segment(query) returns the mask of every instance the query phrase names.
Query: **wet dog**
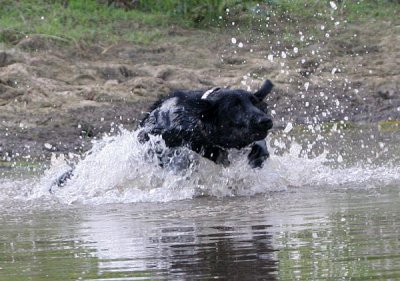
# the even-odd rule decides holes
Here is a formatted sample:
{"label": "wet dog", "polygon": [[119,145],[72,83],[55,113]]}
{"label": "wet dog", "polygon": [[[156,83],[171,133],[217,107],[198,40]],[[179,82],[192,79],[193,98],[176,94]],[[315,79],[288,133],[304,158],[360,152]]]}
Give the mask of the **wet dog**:
{"label": "wet dog", "polygon": [[232,148],[241,149],[250,145],[253,146],[247,158],[252,168],[261,167],[264,161],[269,155],[266,144],[265,138],[273,125],[272,118],[268,115],[266,105],[263,101],[273,88],[272,81],[266,80],[260,89],[254,93],[239,89],[214,88],[206,91],[202,90],[196,90],[176,91],[155,103],[140,125],[139,141],[144,142],[149,141],[149,135],[161,135],[167,147],[176,147],[185,146],[199,154],[219,164],[228,165],[227,150]]}
{"label": "wet dog", "polygon": [[[256,168],[261,167],[269,155],[265,139],[273,124],[271,116],[267,112],[267,105],[263,100],[271,92],[273,85],[270,80],[266,80],[258,91],[252,93],[241,89],[213,88],[209,90],[180,90],[172,92],[169,96],[161,99],[154,104],[140,123],[138,137],[140,142],[144,143],[150,140],[150,135],[161,136],[168,148],[186,147],[204,157],[218,164],[229,165],[228,156],[228,150],[233,148],[240,149],[251,146],[248,156],[248,162],[251,167]],[[73,174],[73,170],[70,170],[55,181],[55,185],[62,186]],[[169,154],[156,149],[152,153],[158,154],[159,164],[163,167],[162,157]]]}

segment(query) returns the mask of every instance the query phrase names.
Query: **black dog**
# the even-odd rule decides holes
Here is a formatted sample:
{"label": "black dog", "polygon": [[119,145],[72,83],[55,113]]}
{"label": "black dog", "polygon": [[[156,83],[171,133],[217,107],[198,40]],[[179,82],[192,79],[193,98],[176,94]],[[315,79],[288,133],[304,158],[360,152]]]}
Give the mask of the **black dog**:
{"label": "black dog", "polygon": [[255,94],[239,89],[228,89],[216,88],[206,91],[199,90],[195,91],[176,91],[167,97],[155,103],[146,117],[142,121],[140,125],[139,141],[144,142],[149,140],[149,135],[161,135],[168,147],[176,147],[185,146],[218,164],[228,165],[227,154],[227,149],[233,148],[240,149],[252,144],[252,148],[248,157],[251,167],[261,167],[264,161],[269,155],[264,138],[273,124],[271,118],[267,113],[266,106],[262,101],[273,88],[271,81],[266,80],[261,88]]}
{"label": "black dog", "polygon": [[[148,114],[140,123],[139,141],[143,143],[149,140],[149,135],[161,135],[167,146],[171,148],[185,146],[218,164],[229,165],[227,150],[231,148],[241,149],[252,144],[251,150],[248,156],[250,166],[254,168],[261,167],[265,159],[269,157],[265,139],[273,124],[271,118],[267,113],[266,104],[262,101],[273,88],[271,81],[266,80],[260,89],[255,94],[239,89],[228,89],[216,88],[206,91],[201,90],[191,91],[176,91],[155,103]],[[74,174],[72,169],[56,179],[55,184],[60,187]],[[163,152],[157,151],[160,155]]]}

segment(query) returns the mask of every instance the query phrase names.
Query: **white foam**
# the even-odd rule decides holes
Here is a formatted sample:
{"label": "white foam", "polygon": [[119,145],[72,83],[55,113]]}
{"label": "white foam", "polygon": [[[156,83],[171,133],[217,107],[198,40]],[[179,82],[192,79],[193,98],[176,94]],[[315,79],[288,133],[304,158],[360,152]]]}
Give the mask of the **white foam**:
{"label": "white foam", "polygon": [[225,168],[199,156],[190,150],[182,148],[176,151],[176,156],[169,158],[174,162],[190,159],[190,167],[178,171],[172,168],[162,168],[158,165],[157,156],[148,152],[156,147],[166,148],[161,138],[153,136],[147,144],[140,144],[137,140],[137,132],[122,130],[119,135],[105,138],[95,143],[92,149],[75,165],[73,177],[62,187],[54,187],[54,180],[71,168],[62,156],[53,157],[51,165],[42,176],[26,180],[0,180],[0,201],[20,200],[24,201],[47,200],[64,204],[80,203],[85,204],[126,203],[139,202],[164,202],[187,199],[202,196],[228,197],[233,196],[249,196],[261,193],[286,190],[289,186],[293,187],[318,186],[375,187],[400,181],[400,168],[396,166],[362,167],[356,164],[348,168],[333,168],[327,165],[328,161],[326,152],[312,159],[302,156],[300,145],[293,142],[289,151],[280,156],[274,154],[272,149],[270,158],[261,169],[252,169],[248,166],[245,152],[233,152],[230,157],[231,165]]}

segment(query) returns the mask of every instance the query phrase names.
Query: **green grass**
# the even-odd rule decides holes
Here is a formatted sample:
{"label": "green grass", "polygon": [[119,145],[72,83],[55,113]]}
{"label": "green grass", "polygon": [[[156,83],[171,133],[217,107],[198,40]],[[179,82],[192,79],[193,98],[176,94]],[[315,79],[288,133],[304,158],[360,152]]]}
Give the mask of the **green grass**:
{"label": "green grass", "polygon": [[171,24],[172,20],[167,16],[156,13],[146,13],[136,10],[125,11],[124,9],[119,9],[100,4],[93,0],[80,1],[78,0],[71,0],[66,7],[59,1],[51,1],[37,0],[33,1],[23,0],[19,1],[7,0],[2,0],[0,7],[0,42],[14,43],[26,36],[33,35],[48,36],[52,38],[71,43],[84,42],[89,43],[97,41],[115,42],[122,40],[132,41],[138,43],[148,43],[152,41],[161,34],[158,28]]}
{"label": "green grass", "polygon": [[385,132],[395,132],[400,131],[400,121],[381,121],[378,126],[380,131]]}
{"label": "green grass", "polygon": [[400,13],[400,1],[377,0],[343,1],[337,5],[337,11],[330,8],[329,1],[313,0],[309,1],[301,0],[266,0],[262,1],[214,0],[141,0],[139,6],[133,9],[124,9],[106,5],[107,1],[91,0],[71,0],[67,1],[55,0],[1,0],[0,11],[0,43],[15,44],[26,36],[35,35],[73,44],[90,44],[96,42],[113,43],[124,41],[146,44],[162,39],[165,32],[172,24],[187,27],[205,28],[211,26],[232,29],[232,22],[244,29],[252,29],[265,32],[265,25],[267,21],[278,23],[277,28],[286,30],[287,40],[291,39],[292,28],[304,27],[311,30],[315,24],[324,20],[328,21],[332,17],[354,21],[376,19],[397,21]]}
{"label": "green grass", "polygon": [[[273,0],[271,2],[277,12],[282,15],[292,17],[297,17],[303,19],[315,19],[327,17],[337,17],[346,18],[349,20],[355,20],[376,18],[379,19],[387,19],[391,20],[398,19],[398,15],[400,11],[400,1],[382,0],[363,0],[339,1],[329,1],[311,0],[307,1],[303,0]],[[330,4],[330,2],[334,2],[337,8],[333,9]]]}
{"label": "green grass", "polygon": [[217,1],[191,0],[181,1],[171,0],[149,0],[145,1],[140,1],[140,8],[145,11],[152,12],[164,12],[173,17],[181,17],[191,19],[195,22],[200,22],[206,18],[212,18],[216,17],[223,12],[224,7],[228,1],[221,0]]}
{"label": "green grass", "polygon": [[367,21],[371,19],[371,18],[383,20],[391,20],[399,22],[400,6],[400,1],[396,0],[377,0],[373,1],[371,0],[367,1],[365,0],[363,1],[346,1],[342,6],[342,16],[347,17],[349,21],[360,21],[358,20]]}

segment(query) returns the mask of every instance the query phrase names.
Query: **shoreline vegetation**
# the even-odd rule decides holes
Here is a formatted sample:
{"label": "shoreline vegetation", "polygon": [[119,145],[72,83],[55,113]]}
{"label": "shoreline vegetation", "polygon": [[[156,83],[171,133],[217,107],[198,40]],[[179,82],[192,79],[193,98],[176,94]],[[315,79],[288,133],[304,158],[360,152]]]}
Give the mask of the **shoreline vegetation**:
{"label": "shoreline vegetation", "polygon": [[99,42],[108,43],[128,42],[144,44],[149,44],[165,38],[163,31],[173,25],[185,28],[232,30],[239,26],[245,30],[265,31],[265,24],[271,23],[279,32],[278,23],[285,23],[286,29],[303,27],[308,30],[312,25],[329,19],[334,16],[336,20],[359,23],[377,20],[399,22],[400,2],[387,0],[335,1],[274,0],[258,1],[212,0],[193,0],[189,1],[177,0],[118,1],[82,0],[42,0],[26,1],[2,0],[0,7],[0,42],[13,45],[27,36],[39,36],[69,44],[91,44]]}

